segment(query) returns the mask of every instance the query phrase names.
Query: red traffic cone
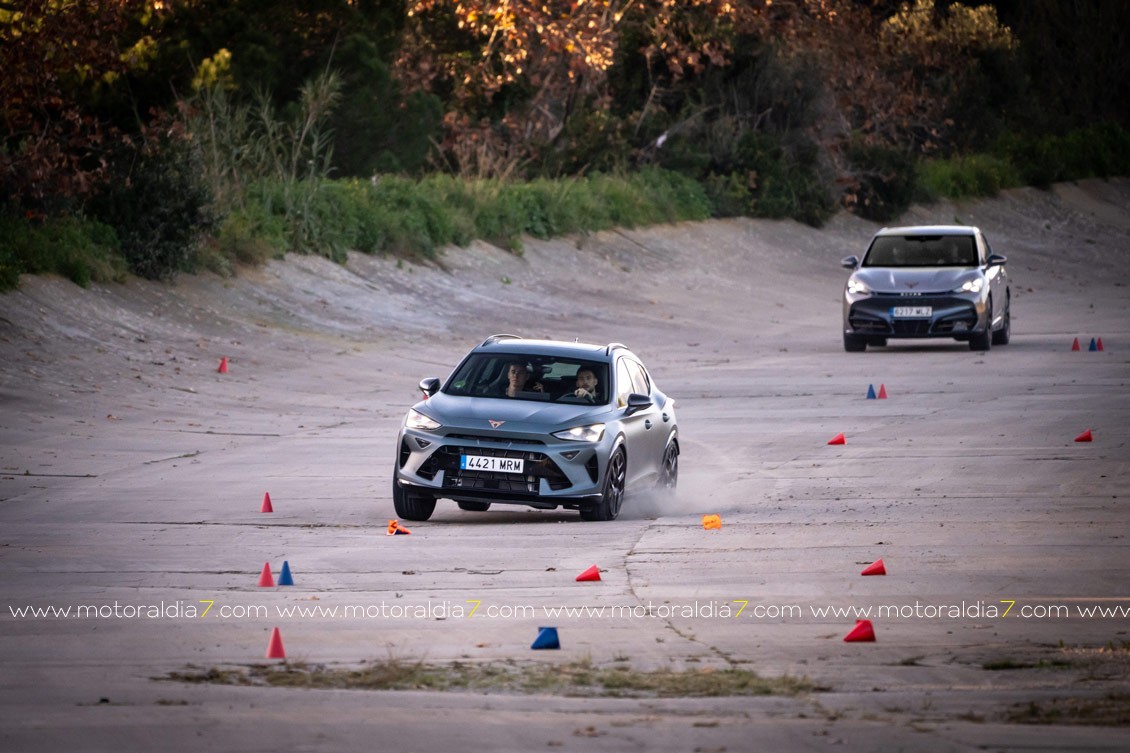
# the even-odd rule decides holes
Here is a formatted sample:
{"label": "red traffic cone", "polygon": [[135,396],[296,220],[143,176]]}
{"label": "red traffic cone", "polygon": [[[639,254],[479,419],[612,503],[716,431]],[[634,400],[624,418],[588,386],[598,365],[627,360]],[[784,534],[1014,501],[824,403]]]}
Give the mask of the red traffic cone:
{"label": "red traffic cone", "polygon": [[846,440],[845,436],[842,432],[839,433],[827,442],[828,445],[842,445],[846,444]]}
{"label": "red traffic cone", "polygon": [[1071,349],[1073,351],[1079,351],[1081,350],[1078,338],[1076,337],[1073,342]]}
{"label": "red traffic cone", "polygon": [[270,497],[268,492],[265,492],[261,506],[260,513],[273,513],[273,508]]}
{"label": "red traffic cone", "polygon": [[578,582],[589,581],[601,581],[600,573],[597,566],[593,565],[577,576],[575,580]]}
{"label": "red traffic cone", "polygon": [[225,374],[228,372],[228,361],[227,357],[222,357],[217,370],[218,373]]}
{"label": "red traffic cone", "polygon": [[878,395],[878,399],[888,399],[887,393],[885,389],[885,385],[881,384],[880,389]]}
{"label": "red traffic cone", "polygon": [[1104,351],[1104,347],[1100,336],[1097,340],[1097,345],[1096,350],[1099,351]]}
{"label": "red traffic cone", "polygon": [[271,659],[285,659],[286,655],[279,630],[276,626],[272,631],[266,653],[266,658]]}
{"label": "red traffic cone", "polygon": [[880,558],[865,568],[861,573],[862,576],[882,575],[886,575],[885,566],[882,559]]}
{"label": "red traffic cone", "polygon": [[876,638],[871,620],[857,620],[855,626],[843,639],[844,642],[875,642]]}
{"label": "red traffic cone", "polygon": [[1082,433],[1077,436],[1074,440],[1076,442],[1092,442],[1093,438],[1092,429],[1087,429]]}
{"label": "red traffic cone", "polygon": [[258,587],[273,587],[275,585],[268,561],[264,565],[258,581]]}
{"label": "red traffic cone", "polygon": [[386,535],[392,536],[393,535],[403,535],[412,533],[410,530],[400,525],[397,520],[394,519],[389,521]]}

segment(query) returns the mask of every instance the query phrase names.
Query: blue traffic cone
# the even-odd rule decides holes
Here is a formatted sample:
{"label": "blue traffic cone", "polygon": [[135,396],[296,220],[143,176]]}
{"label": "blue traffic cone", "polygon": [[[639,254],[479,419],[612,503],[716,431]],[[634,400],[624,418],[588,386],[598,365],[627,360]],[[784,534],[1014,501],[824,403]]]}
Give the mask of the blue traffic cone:
{"label": "blue traffic cone", "polygon": [[1090,342],[1088,350],[1094,352],[1098,350],[1096,339],[1092,338]]}
{"label": "blue traffic cone", "polygon": [[560,644],[556,627],[539,627],[539,634],[531,646],[531,649],[560,649]]}
{"label": "blue traffic cone", "polygon": [[292,576],[289,566],[288,561],[284,561],[280,575],[277,582],[277,586],[293,586],[294,582]]}
{"label": "blue traffic cone", "polygon": [[876,394],[874,390],[873,385],[869,384],[868,393],[867,391],[866,399],[876,399]]}

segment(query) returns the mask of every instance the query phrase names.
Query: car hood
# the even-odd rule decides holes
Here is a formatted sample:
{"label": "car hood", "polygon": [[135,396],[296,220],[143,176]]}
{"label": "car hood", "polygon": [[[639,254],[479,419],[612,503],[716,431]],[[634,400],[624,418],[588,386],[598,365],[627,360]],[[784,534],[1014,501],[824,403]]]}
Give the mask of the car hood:
{"label": "car hood", "polygon": [[913,268],[884,268],[864,268],[854,273],[854,278],[866,284],[874,292],[899,293],[907,292],[916,293],[927,293],[948,292],[959,288],[964,282],[979,275],[980,271],[975,268],[941,268],[935,267]]}
{"label": "car hood", "polygon": [[562,428],[570,428],[586,421],[597,422],[610,410],[610,406],[590,406],[499,398],[454,396],[438,393],[428,399],[417,404],[414,408],[446,426],[458,426],[468,428],[534,431],[555,431]]}

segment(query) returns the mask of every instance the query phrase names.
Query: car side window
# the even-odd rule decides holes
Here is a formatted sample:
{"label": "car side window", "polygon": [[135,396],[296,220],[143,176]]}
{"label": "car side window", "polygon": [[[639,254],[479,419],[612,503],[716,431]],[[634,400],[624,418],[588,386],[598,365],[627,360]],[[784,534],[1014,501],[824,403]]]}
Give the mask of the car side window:
{"label": "car side window", "polygon": [[650,382],[642,365],[635,361],[630,359],[624,359],[633,384],[632,391],[639,394],[650,395]]}
{"label": "car side window", "polygon": [[634,391],[633,383],[627,365],[627,359],[623,358],[618,360],[616,370],[616,406],[622,408],[627,406],[627,399],[629,394]]}

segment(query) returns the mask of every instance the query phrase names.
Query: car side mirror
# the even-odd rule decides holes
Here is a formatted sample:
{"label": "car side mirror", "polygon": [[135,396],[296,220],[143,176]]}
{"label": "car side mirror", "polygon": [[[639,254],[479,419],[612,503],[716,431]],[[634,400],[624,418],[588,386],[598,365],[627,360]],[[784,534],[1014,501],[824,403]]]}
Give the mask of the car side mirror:
{"label": "car side mirror", "polygon": [[630,415],[650,407],[654,404],[650,397],[646,395],[638,393],[630,393],[627,399],[626,414]]}
{"label": "car side mirror", "polygon": [[999,254],[992,254],[988,256],[986,263],[988,267],[1005,265],[1007,261],[1007,257]]}
{"label": "car side mirror", "polygon": [[854,255],[850,255],[841,260],[841,266],[847,269],[854,270],[858,268],[860,261],[858,257]]}
{"label": "car side mirror", "polygon": [[429,397],[434,395],[439,390],[441,383],[440,379],[436,378],[425,378],[420,381],[419,388],[425,395]]}

